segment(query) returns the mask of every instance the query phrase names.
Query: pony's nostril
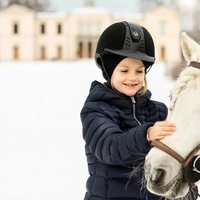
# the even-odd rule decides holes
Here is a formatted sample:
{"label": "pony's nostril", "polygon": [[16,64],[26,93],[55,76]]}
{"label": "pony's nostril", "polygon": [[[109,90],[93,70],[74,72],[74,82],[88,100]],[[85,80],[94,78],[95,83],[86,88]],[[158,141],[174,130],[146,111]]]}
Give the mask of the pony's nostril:
{"label": "pony's nostril", "polygon": [[151,181],[155,184],[162,184],[163,181],[166,173],[165,170],[161,169],[157,169],[156,168],[155,173],[153,173],[151,177]]}

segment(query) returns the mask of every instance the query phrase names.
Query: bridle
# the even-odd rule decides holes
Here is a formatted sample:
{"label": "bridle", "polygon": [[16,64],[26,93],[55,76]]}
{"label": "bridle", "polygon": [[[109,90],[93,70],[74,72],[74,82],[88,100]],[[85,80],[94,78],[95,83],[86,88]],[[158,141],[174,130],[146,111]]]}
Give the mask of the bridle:
{"label": "bridle", "polygon": [[[161,142],[157,140],[153,140],[151,143],[151,146],[155,147],[163,151],[168,154],[174,158],[178,161],[179,161],[183,169],[187,166],[194,157],[200,150],[200,144],[195,147],[186,157],[187,158],[184,158],[179,154],[172,149],[168,146]],[[196,159],[200,159],[200,156],[198,156],[193,163],[193,169],[191,170],[198,172],[196,173],[200,173],[200,172],[196,167]],[[192,189],[196,187],[194,183],[189,181],[187,181],[189,185]],[[197,192],[197,196],[200,197],[200,194],[198,193]]]}
{"label": "bridle", "polygon": [[168,146],[161,142],[157,140],[153,140],[151,143],[151,146],[155,147],[163,151],[168,154],[174,158],[178,161],[179,161],[183,168],[186,167],[191,160],[200,150],[200,144],[195,147],[186,157],[187,158],[184,158],[179,154],[172,149]]}
{"label": "bridle", "polygon": [[[171,156],[177,160],[181,164],[182,168],[185,168],[194,157],[200,150],[200,144],[199,144],[184,158],[179,154],[172,149],[171,148],[160,141],[156,140],[154,140],[151,142],[151,146],[155,147],[163,151]],[[189,65],[190,67],[194,67],[198,69],[200,69],[200,63],[195,61],[191,61]],[[197,171],[196,169],[196,165],[195,167],[196,162],[194,162],[193,169],[194,172],[195,170],[199,173],[198,169]],[[191,185],[194,186],[194,184]]]}
{"label": "bridle", "polygon": [[191,61],[189,65],[190,67],[194,67],[195,68],[200,69],[200,63],[195,61]]}

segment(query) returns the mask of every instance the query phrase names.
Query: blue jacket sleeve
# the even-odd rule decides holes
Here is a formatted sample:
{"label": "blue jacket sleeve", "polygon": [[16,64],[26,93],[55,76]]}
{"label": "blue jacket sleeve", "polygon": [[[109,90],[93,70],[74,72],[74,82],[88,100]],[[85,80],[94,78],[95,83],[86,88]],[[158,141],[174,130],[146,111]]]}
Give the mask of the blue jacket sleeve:
{"label": "blue jacket sleeve", "polygon": [[81,116],[83,127],[83,136],[87,146],[92,153],[100,160],[105,163],[110,164],[115,164],[124,165],[132,163],[139,157],[145,158],[144,157],[151,147],[146,139],[146,134],[147,130],[153,123],[145,123],[134,128],[132,128],[127,131],[122,131],[115,121],[104,114],[104,113],[92,110],[91,109],[88,113],[81,112]]}

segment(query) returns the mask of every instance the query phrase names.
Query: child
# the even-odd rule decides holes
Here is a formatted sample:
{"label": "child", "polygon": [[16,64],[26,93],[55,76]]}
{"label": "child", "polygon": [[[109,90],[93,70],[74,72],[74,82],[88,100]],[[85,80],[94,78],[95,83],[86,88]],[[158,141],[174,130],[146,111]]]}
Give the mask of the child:
{"label": "child", "polygon": [[147,89],[146,74],[155,61],[154,54],[154,45],[152,37],[146,29],[142,26],[126,22],[119,22],[111,25],[103,32],[98,41],[95,58],[97,64],[103,72],[103,75],[107,82],[103,84],[96,81],[92,83],[89,95],[81,112],[81,117],[83,128],[83,137],[86,143],[85,148],[90,176],[87,181],[87,191],[85,196],[85,200],[124,200],[161,199],[161,198],[141,189],[142,172],[131,175],[133,169],[138,167],[142,169],[145,157],[150,149],[150,141],[156,139],[160,140],[167,136],[172,134],[175,130],[175,125],[165,120],[167,115],[167,107],[162,103],[150,100],[151,94]]}

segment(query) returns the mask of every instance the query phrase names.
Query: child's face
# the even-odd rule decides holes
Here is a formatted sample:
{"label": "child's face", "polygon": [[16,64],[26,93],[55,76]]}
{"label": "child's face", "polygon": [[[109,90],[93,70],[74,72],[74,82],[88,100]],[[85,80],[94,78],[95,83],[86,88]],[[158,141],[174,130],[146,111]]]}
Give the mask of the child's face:
{"label": "child's face", "polygon": [[145,74],[145,68],[143,62],[139,60],[137,60],[133,58],[125,58],[118,64],[113,72],[111,79],[111,86],[118,90],[120,92],[128,96],[132,96],[136,94],[141,88],[143,85]]}

